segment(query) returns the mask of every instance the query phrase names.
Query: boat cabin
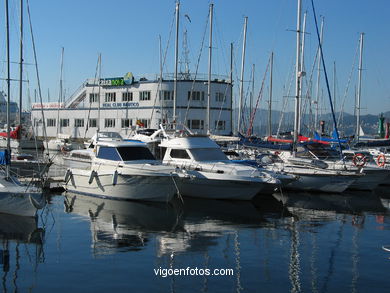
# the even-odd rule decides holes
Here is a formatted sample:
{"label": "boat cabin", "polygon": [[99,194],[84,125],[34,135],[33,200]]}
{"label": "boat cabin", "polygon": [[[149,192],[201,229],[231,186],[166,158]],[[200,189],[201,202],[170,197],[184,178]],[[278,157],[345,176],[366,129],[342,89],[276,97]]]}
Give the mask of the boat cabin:
{"label": "boat cabin", "polygon": [[181,137],[170,139],[164,140],[159,146],[166,149],[163,161],[168,162],[168,161],[199,162],[227,161],[229,160],[218,145],[216,143],[206,136],[190,136],[186,137]]}
{"label": "boat cabin", "polygon": [[122,142],[117,141],[113,142],[98,142],[96,148],[96,158],[99,159],[113,161],[136,161],[145,160],[149,161],[151,160],[155,161],[155,158],[145,143],[136,141],[128,142]]}

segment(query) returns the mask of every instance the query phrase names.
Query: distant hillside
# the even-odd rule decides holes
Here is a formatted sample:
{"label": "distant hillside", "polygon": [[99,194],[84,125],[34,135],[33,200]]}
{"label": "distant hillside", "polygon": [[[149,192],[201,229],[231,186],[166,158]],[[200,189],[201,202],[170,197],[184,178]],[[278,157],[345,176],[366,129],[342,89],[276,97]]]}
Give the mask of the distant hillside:
{"label": "distant hillside", "polygon": [[[254,128],[253,133],[260,135],[265,135],[268,128],[268,110],[261,109],[257,110],[253,128]],[[355,131],[356,117],[348,113],[343,112],[341,116],[342,117],[340,125],[338,125],[340,132],[344,135],[353,135]],[[374,135],[377,134],[379,115],[373,115],[369,114],[361,116],[361,123],[363,130],[366,134],[370,134]],[[280,132],[292,131],[294,122],[294,113],[290,112],[286,112],[283,116],[283,121],[280,128]],[[314,122],[314,115],[309,115],[305,114],[302,120],[302,133],[304,134],[309,131]],[[320,119],[325,121],[326,130],[329,134],[333,129],[333,122],[332,115],[330,113],[320,116]],[[272,111],[272,125],[273,133],[276,133],[281,115],[281,111]],[[243,116],[246,121],[244,124],[245,126],[249,125],[249,112],[246,112]],[[390,110],[384,113],[387,122],[390,122]],[[237,109],[235,109],[234,117],[234,121],[238,120]],[[336,112],[336,120],[338,120],[340,114]],[[233,126],[235,129],[236,125]]]}

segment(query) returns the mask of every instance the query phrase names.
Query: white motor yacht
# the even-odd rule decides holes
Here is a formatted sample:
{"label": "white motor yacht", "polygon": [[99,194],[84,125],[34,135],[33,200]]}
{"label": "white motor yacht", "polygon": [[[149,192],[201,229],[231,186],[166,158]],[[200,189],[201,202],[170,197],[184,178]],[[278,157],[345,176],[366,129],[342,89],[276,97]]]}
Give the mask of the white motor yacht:
{"label": "white motor yacht", "polygon": [[90,169],[69,168],[65,176],[65,189],[73,192],[106,198],[166,202],[171,200],[177,191],[176,186],[178,175],[173,168],[162,164],[154,158],[150,151],[144,143],[140,142],[108,141],[98,141],[96,145],[96,156],[93,157]]}
{"label": "white motor yacht", "polygon": [[227,199],[250,200],[257,194],[266,191],[274,190],[280,184],[279,180],[255,167],[235,163],[229,160],[216,143],[206,136],[188,135],[179,137],[172,137],[167,136],[161,143],[159,147],[166,148],[163,163],[168,165],[177,167],[187,172],[188,178],[184,180],[179,180],[178,186],[180,193],[186,196],[214,199]]}

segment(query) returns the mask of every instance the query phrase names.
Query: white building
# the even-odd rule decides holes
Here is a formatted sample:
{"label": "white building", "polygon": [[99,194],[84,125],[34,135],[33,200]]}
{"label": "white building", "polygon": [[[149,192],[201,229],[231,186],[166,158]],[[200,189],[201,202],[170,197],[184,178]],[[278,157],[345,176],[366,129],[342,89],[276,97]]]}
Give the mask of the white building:
{"label": "white building", "polygon": [[[127,73],[125,77],[97,79],[87,79],[71,97],[62,103],[36,103],[32,105],[31,119],[38,135],[43,136],[42,106],[46,125],[47,137],[56,137],[58,132],[68,134],[75,138],[91,138],[100,126],[100,131],[116,131],[126,138],[136,127],[153,128],[158,128],[162,120],[164,123],[173,121],[173,112],[174,82],[172,77],[168,79],[165,75],[160,83],[158,79],[150,80],[143,78],[135,81],[131,73]],[[192,79],[186,74],[187,79],[181,78],[177,83],[176,122],[185,124],[194,132],[207,133],[207,114],[208,84],[207,79]],[[210,88],[210,132],[214,134],[225,135],[232,133],[232,112],[231,81],[213,77]]]}

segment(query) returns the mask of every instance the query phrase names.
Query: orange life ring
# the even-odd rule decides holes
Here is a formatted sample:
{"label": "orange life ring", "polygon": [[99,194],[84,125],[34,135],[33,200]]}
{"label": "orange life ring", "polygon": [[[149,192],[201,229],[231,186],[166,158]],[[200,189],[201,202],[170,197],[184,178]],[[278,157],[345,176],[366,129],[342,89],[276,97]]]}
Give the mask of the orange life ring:
{"label": "orange life ring", "polygon": [[354,155],[352,159],[353,164],[358,167],[362,167],[366,164],[367,160],[365,156],[361,153],[358,153]]}
{"label": "orange life ring", "polygon": [[381,154],[377,156],[376,161],[377,165],[380,167],[384,167],[386,163],[386,158],[384,154]]}

